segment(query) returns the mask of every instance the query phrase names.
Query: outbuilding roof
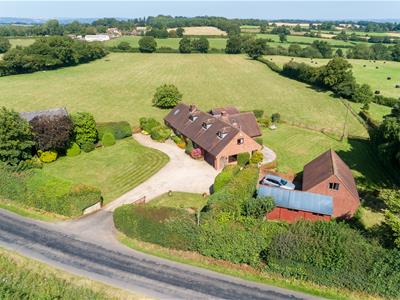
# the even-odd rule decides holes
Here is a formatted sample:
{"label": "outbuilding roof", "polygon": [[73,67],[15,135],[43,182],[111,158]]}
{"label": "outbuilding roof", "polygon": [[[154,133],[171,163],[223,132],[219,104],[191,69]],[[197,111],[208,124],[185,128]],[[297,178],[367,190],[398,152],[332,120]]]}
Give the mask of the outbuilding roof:
{"label": "outbuilding roof", "polygon": [[277,207],[281,207],[289,209],[305,211],[315,213],[333,216],[333,200],[331,196],[329,196],[313,193],[301,191],[291,190],[286,190],[281,188],[277,188],[263,185],[259,187],[257,197],[265,197],[269,196],[273,198]]}
{"label": "outbuilding roof", "polygon": [[327,179],[332,175],[336,175],[340,181],[344,184],[351,194],[358,199],[359,197],[357,190],[355,181],[351,171],[349,167],[345,163],[337,154],[336,152],[330,149],[319,156],[304,166],[303,179],[303,190],[308,190],[319,184],[321,182]]}
{"label": "outbuilding roof", "polygon": [[20,116],[29,122],[33,119],[38,116],[67,116],[68,114],[66,108],[55,108],[51,109],[38,111],[28,112],[19,112]]}

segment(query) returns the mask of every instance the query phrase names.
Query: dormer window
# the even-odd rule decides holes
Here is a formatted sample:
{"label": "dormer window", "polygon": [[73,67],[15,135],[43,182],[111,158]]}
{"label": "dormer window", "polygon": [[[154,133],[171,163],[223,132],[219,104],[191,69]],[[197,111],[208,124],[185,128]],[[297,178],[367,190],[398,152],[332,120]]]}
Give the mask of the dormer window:
{"label": "dormer window", "polygon": [[227,133],[225,132],[226,133],[219,131],[217,133],[218,138],[222,139],[226,137]]}
{"label": "dormer window", "polygon": [[180,109],[179,108],[175,110],[173,114],[176,115],[180,112]]}
{"label": "dormer window", "polygon": [[192,115],[189,115],[189,119],[192,123],[193,122],[199,117],[195,115],[190,114]]}
{"label": "dormer window", "polygon": [[202,127],[202,128],[206,130],[210,128],[212,124],[210,123],[203,122]]}

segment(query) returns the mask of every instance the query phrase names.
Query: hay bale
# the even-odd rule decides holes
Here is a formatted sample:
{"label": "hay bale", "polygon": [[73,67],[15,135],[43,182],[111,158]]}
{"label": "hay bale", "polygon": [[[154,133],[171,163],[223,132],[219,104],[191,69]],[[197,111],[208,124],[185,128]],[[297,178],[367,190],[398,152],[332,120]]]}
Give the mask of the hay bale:
{"label": "hay bale", "polygon": [[392,78],[391,77],[387,77],[387,80],[391,80]]}
{"label": "hay bale", "polygon": [[375,90],[374,94],[375,92],[375,95],[379,95],[380,93],[380,91],[379,90]]}
{"label": "hay bale", "polygon": [[367,65],[363,65],[364,69],[366,66]]}
{"label": "hay bale", "polygon": [[400,84],[396,84],[395,88],[400,88]]}
{"label": "hay bale", "polygon": [[376,69],[379,69],[378,65],[377,67],[376,65]]}

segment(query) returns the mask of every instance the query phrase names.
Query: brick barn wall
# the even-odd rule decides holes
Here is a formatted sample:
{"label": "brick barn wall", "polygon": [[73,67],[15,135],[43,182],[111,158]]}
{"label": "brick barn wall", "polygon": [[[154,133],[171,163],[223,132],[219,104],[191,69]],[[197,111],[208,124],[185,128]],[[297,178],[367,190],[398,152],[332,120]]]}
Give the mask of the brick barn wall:
{"label": "brick barn wall", "polygon": [[323,220],[328,221],[332,218],[328,215],[317,215],[310,212],[302,211],[296,211],[285,208],[277,207],[275,207],[271,212],[266,214],[266,218],[269,220],[285,220],[289,222],[293,222],[297,221],[301,219],[304,219],[312,221]]}
{"label": "brick barn wall", "polygon": [[[315,193],[327,195],[332,196],[333,200],[334,210],[333,217],[339,217],[352,216],[355,212],[360,204],[359,199],[349,192],[345,185],[342,183],[336,175],[332,175],[331,177],[315,186],[307,191]],[[339,190],[329,189],[329,182],[339,183]]]}

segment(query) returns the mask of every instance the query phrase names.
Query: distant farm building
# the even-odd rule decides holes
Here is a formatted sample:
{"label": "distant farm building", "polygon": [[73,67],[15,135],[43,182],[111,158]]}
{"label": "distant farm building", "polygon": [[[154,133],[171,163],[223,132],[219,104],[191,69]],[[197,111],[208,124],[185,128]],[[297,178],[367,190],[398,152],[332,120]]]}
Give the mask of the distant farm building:
{"label": "distant farm building", "polygon": [[90,42],[101,42],[110,40],[110,39],[109,35],[103,34],[99,34],[95,35],[87,35],[84,37],[85,41]]}
{"label": "distant farm building", "polygon": [[117,28],[108,28],[106,32],[107,34],[110,38],[114,38],[121,37],[122,35],[121,31]]}
{"label": "distant farm building", "polygon": [[236,108],[221,108],[212,110],[210,114],[199,110],[194,105],[178,104],[164,119],[166,125],[173,129],[176,134],[181,135],[185,138],[192,141],[194,148],[200,149],[205,160],[217,170],[222,169],[225,165],[237,163],[237,155],[245,152],[252,153],[263,148],[253,138],[262,135],[253,112],[240,113]]}
{"label": "distant farm building", "polygon": [[350,169],[336,153],[332,150],[328,150],[306,165],[303,172],[302,190],[286,190],[279,188],[265,186],[261,186],[258,190],[258,197],[270,196],[274,198],[276,206],[271,212],[267,214],[267,219],[281,219],[289,222],[293,222],[300,219],[317,220],[328,220],[332,217],[338,217],[347,218],[353,216],[358,207],[360,202],[354,178]]}

